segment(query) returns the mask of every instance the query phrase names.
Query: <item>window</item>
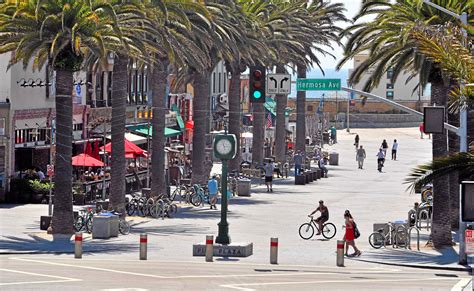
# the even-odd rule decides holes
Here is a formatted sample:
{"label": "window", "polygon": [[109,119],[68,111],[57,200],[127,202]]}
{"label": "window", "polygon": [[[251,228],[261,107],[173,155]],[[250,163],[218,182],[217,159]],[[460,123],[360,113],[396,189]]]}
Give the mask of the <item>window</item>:
{"label": "window", "polygon": [[213,76],[213,92],[211,93],[215,94],[216,92],[216,74],[214,71]]}
{"label": "window", "polygon": [[387,91],[386,94],[387,99],[393,99],[394,97],[394,92],[392,91]]}
{"label": "window", "polygon": [[112,72],[108,72],[107,93],[107,102],[108,106],[111,106],[112,104],[112,90],[113,74]]}
{"label": "window", "polygon": [[388,90],[393,89],[394,89],[394,88],[393,84],[389,83],[387,84],[386,85],[386,89],[390,89]]}
{"label": "window", "polygon": [[4,118],[0,118],[0,136],[4,136],[5,135],[6,119]]}
{"label": "window", "polygon": [[391,79],[393,76],[393,69],[389,69],[387,72],[387,79]]}
{"label": "window", "polygon": [[222,92],[221,89],[222,74],[223,73],[219,72],[218,79],[219,80],[218,85],[218,92],[216,93],[220,93]]}
{"label": "window", "polygon": [[312,105],[308,105],[307,107],[307,111],[310,112],[314,111],[313,110],[313,106]]}
{"label": "window", "polygon": [[82,131],[83,129],[83,123],[78,123],[80,124],[73,124],[73,131]]}

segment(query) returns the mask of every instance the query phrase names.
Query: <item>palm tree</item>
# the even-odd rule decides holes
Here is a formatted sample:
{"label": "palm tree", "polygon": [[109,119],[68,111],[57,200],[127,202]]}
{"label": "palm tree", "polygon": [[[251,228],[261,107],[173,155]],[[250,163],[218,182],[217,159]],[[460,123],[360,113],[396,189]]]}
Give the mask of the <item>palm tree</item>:
{"label": "palm tree", "polygon": [[[370,1],[364,2],[359,13],[354,20],[368,15],[375,16],[375,19],[367,22],[355,24],[347,29],[342,35],[349,36],[345,49],[345,58],[338,64],[338,68],[357,54],[367,51],[371,52],[369,58],[356,68],[349,78],[349,83],[353,84],[359,82],[362,75],[370,68],[375,68],[364,87],[364,91],[369,91],[378,85],[379,81],[389,69],[393,71],[392,82],[396,80],[401,71],[406,70],[413,72],[413,78],[419,72],[421,86],[425,86],[426,82],[431,82],[432,87],[431,94],[431,102],[440,105],[446,104],[449,87],[438,64],[431,61],[423,54],[418,51],[416,39],[410,36],[415,27],[421,22],[428,25],[442,24],[453,19],[449,15],[443,14],[417,0],[398,0],[395,4],[387,1]],[[450,196],[446,187],[449,183],[448,179],[434,181],[434,203],[435,207],[433,213],[433,242],[436,247],[451,245],[451,223],[446,219],[449,215],[449,202]],[[433,146],[433,158],[447,156],[446,134],[434,135]],[[452,1],[444,0],[438,0],[438,4],[459,14],[469,8],[469,1],[461,0]]]}
{"label": "palm tree", "polygon": [[159,1],[149,0],[146,2],[147,12],[147,16],[153,24],[158,34],[154,36],[158,50],[153,57],[155,61],[151,69],[151,87],[153,94],[153,116],[152,123],[153,127],[152,160],[151,166],[152,170],[152,182],[151,186],[153,195],[157,196],[166,193],[165,168],[165,138],[164,134],[166,109],[166,105],[165,101],[168,84],[168,70],[170,63],[176,66],[181,66],[187,62],[197,67],[203,66],[207,61],[207,54],[201,51],[190,39],[192,25],[188,15],[193,13],[197,17],[208,18],[208,12],[202,4],[190,0],[180,1],[165,0]]}
{"label": "palm tree", "polygon": [[0,54],[12,52],[10,66],[21,61],[25,68],[32,62],[33,68],[41,69],[48,61],[56,72],[56,94],[55,98],[56,112],[56,147],[55,168],[56,176],[55,185],[54,208],[52,223],[53,233],[58,234],[73,234],[72,181],[72,146],[72,101],[73,73],[81,69],[85,55],[89,53],[94,55],[100,59],[105,59],[107,48],[107,43],[111,41],[107,36],[113,32],[113,23],[106,15],[109,10],[106,4],[95,6],[93,1],[77,0],[63,0],[53,1],[25,0],[11,1],[7,0],[0,4]]}

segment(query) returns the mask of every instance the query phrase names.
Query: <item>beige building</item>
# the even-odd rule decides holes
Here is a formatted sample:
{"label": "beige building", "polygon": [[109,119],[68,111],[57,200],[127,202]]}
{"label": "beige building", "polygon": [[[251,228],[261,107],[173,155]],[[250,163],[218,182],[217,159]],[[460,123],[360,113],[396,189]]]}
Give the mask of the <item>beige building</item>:
{"label": "beige building", "polygon": [[[393,72],[389,70],[380,81],[379,85],[370,92],[376,95],[397,101],[424,101],[429,100],[429,97],[423,96],[423,92],[418,89],[414,91],[420,79],[416,77],[410,80],[409,81],[410,72],[403,71],[399,75],[396,81],[392,84],[391,79]],[[370,68],[362,77],[359,83],[352,85],[354,89],[362,90],[365,84],[376,68]],[[354,68],[355,68],[362,64],[370,56],[367,54],[358,54],[353,59]],[[354,69],[349,69],[349,75],[351,75]]]}

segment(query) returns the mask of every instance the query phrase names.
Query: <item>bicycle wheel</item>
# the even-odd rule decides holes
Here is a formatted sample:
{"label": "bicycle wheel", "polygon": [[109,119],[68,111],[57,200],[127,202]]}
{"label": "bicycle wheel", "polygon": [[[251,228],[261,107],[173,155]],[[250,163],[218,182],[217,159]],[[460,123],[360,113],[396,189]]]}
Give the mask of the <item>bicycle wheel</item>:
{"label": "bicycle wheel", "polygon": [[327,223],[323,225],[322,234],[326,239],[330,239],[334,237],[335,236],[337,231],[335,225],[331,223]]}
{"label": "bicycle wheel", "polygon": [[198,194],[197,193],[191,196],[191,204],[197,207],[201,205],[202,203],[202,197]]}
{"label": "bicycle wheel", "polygon": [[380,233],[378,232],[374,232],[376,233],[372,233],[369,237],[369,242],[372,247],[376,249],[379,249],[385,245],[384,240],[385,240],[384,236]]}
{"label": "bicycle wheel", "polygon": [[119,224],[119,231],[122,235],[126,235],[129,234],[131,228],[129,223],[124,219],[120,219]]}
{"label": "bicycle wheel", "polygon": [[84,218],[82,216],[78,216],[74,224],[74,227],[77,232],[81,231],[84,226]]}
{"label": "bicycle wheel", "polygon": [[88,233],[92,233],[92,229],[93,225],[92,222],[93,218],[91,217],[89,217],[86,222],[85,224],[86,230]]}
{"label": "bicycle wheel", "polygon": [[134,203],[130,203],[127,210],[127,214],[130,216],[134,215],[136,211],[136,204]]}
{"label": "bicycle wheel", "polygon": [[307,240],[311,238],[314,234],[314,227],[309,223],[305,223],[301,225],[299,229],[299,234],[301,238]]}
{"label": "bicycle wheel", "polygon": [[167,216],[170,218],[175,215],[178,211],[178,209],[177,205],[173,204],[169,204],[169,206],[167,208]]}

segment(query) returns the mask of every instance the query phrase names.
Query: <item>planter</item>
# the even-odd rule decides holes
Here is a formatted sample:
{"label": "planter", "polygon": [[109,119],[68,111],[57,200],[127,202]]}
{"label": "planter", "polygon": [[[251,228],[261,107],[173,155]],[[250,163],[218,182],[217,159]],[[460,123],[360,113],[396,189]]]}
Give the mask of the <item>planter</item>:
{"label": "planter", "polygon": [[30,196],[30,201],[31,203],[35,203],[37,204],[42,203],[45,197],[45,193],[32,193]]}

